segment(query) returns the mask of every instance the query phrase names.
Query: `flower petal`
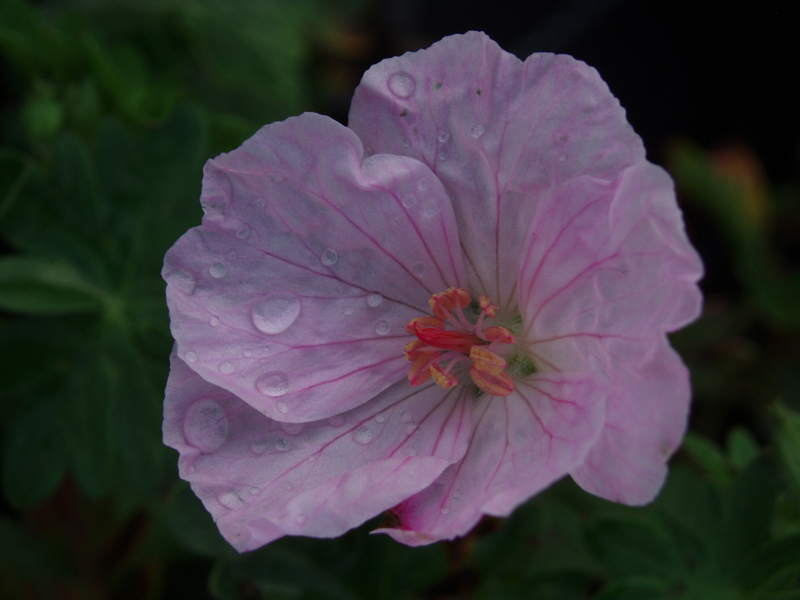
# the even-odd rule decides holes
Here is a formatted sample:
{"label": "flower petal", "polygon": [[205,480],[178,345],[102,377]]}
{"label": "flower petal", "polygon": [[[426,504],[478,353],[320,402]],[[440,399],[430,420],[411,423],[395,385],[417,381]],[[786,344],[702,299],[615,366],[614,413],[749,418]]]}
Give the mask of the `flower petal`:
{"label": "flower petal", "polygon": [[462,235],[472,291],[486,293],[504,309],[511,308],[525,240],[533,216],[546,205],[547,192],[559,184],[581,175],[612,182],[623,169],[645,159],[641,141],[625,120],[625,113],[594,69],[566,55],[533,54],[524,63],[505,51],[481,32],[447,37],[425,50],[382,61],[367,71],[354,95],[348,124],[374,151],[414,157],[428,165],[443,182],[452,199]]}
{"label": "flower petal", "polygon": [[[408,366],[403,354],[408,319],[428,313],[427,302],[432,293],[466,281],[452,205],[440,183],[424,164],[406,157],[376,156],[362,160],[362,145],[353,133],[329,118],[310,113],[265,127],[236,150],[206,163],[201,202],[206,213],[201,226],[186,233],[166,255],[164,270],[172,331],[181,357],[206,380],[229,390],[268,416],[283,421],[300,422],[329,417],[359,405],[405,376]],[[427,191],[423,202],[413,196],[421,186]]]}
{"label": "flower petal", "polygon": [[474,408],[475,428],[467,454],[461,462],[448,468],[433,485],[391,510],[400,522],[377,530],[409,545],[421,545],[462,535],[474,526],[483,514],[507,516],[515,507],[580,465],[601,431],[604,418],[607,384],[593,374],[539,373],[517,384],[516,390],[508,397],[502,398],[485,395],[479,397]]}
{"label": "flower petal", "polygon": [[[631,505],[640,505],[653,501],[666,479],[668,459],[679,447],[686,429],[691,390],[688,371],[663,335],[638,347],[635,358],[629,343],[626,348],[611,348],[613,378],[611,392],[608,400],[606,422],[602,433],[582,465],[570,473],[574,480],[587,491],[610,500]],[[628,351],[625,356],[615,355],[617,350]]]}
{"label": "flower petal", "polygon": [[681,328],[700,314],[702,297],[696,284],[703,272],[702,263],[686,238],[671,179],[662,169],[646,162],[627,169],[614,183],[579,177],[556,188],[544,209],[535,215],[531,228],[526,256],[521,269],[519,294],[525,328],[523,334],[530,344],[539,344],[552,339],[583,336],[598,338],[609,336],[648,339],[654,335]]}
{"label": "flower petal", "polygon": [[251,550],[286,534],[326,537],[338,536],[430,485],[447,467],[463,457],[469,440],[471,403],[464,401],[465,389],[447,391],[432,385],[412,390],[404,380],[357,409],[325,421],[303,424],[280,423],[268,418],[228,392],[203,380],[173,353],[165,400],[164,443],[180,451],[179,470],[214,518],[223,536],[239,551]]}

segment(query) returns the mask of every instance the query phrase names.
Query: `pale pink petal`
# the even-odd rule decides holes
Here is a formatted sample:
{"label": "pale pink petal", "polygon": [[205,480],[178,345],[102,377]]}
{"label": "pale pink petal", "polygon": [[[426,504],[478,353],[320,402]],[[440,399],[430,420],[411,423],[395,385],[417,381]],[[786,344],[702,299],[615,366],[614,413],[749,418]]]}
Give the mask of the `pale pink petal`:
{"label": "pale pink petal", "polygon": [[505,311],[515,308],[515,290],[520,263],[524,256],[525,240],[532,218],[553,200],[548,192],[563,182],[581,176],[613,182],[624,169],[645,159],[640,139],[625,120],[625,113],[594,69],[566,55],[533,54],[524,63],[504,50],[482,33],[472,32],[448,37],[425,50],[382,61],[366,72],[352,102],[349,125],[373,151],[414,157],[424,162],[436,173],[451,196],[459,223],[471,290],[489,294]]}
{"label": "pale pink petal", "polygon": [[[164,270],[172,330],[180,357],[205,379],[230,391],[263,413],[281,421],[302,422],[328,417],[360,405],[406,375],[408,364],[402,352],[408,337],[403,328],[409,319],[427,313],[429,296],[450,286],[466,283],[453,210],[441,184],[424,164],[406,157],[374,156],[362,161],[362,145],[351,131],[323,115],[306,114],[263,128],[239,148],[206,164],[201,201],[206,213],[201,226],[186,233],[166,255]],[[423,187],[427,194],[418,200],[416,194]]]}
{"label": "pale pink petal", "polygon": [[469,440],[472,404],[463,389],[444,390],[432,384],[412,390],[404,380],[356,409],[325,421],[302,424],[279,423],[270,419],[226,391],[203,380],[173,354],[165,401],[164,442],[180,452],[179,467],[181,477],[188,480],[215,520],[224,537],[239,551],[255,549],[285,534],[325,537],[337,536],[388,509],[430,485],[450,465],[463,457]]}
{"label": "pale pink petal", "polygon": [[[600,437],[581,466],[569,472],[574,480],[587,491],[607,499],[631,505],[640,505],[652,501],[662,486],[666,477],[668,459],[679,447],[686,429],[690,396],[689,373],[663,335],[636,346],[638,356],[634,357],[629,348],[619,348],[607,342],[610,346],[612,385],[607,407],[606,424]],[[616,355],[615,350],[622,350],[625,355]]]}
{"label": "pale pink petal", "polygon": [[648,163],[641,163],[626,170],[613,182],[581,177],[562,184],[550,192],[546,208],[535,215],[528,239],[528,247],[521,271],[519,296],[525,327],[524,334],[529,343],[541,343],[551,339],[583,336],[597,338],[612,336],[640,339],[681,328],[700,314],[702,297],[696,284],[703,271],[699,257],[686,238],[671,179],[662,169]]}
{"label": "pale pink petal", "polygon": [[421,545],[466,534],[484,514],[506,516],[517,506],[581,464],[600,433],[604,419],[607,383],[593,374],[538,373],[517,384],[516,391],[506,398],[482,396],[477,399],[473,412],[475,425],[468,452],[461,462],[448,468],[434,484],[392,509],[400,523],[377,530],[409,545]]}

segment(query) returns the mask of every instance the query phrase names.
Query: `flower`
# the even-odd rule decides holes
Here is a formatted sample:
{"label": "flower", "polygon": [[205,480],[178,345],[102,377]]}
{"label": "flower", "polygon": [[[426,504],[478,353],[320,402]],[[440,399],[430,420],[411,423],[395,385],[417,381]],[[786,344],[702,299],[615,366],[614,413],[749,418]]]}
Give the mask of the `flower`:
{"label": "flower", "polygon": [[264,127],[240,147],[206,163],[202,188],[203,223],[181,237],[165,257],[164,275],[175,346],[165,399],[164,442],[180,452],[179,471],[210,511],[224,537],[240,551],[253,549],[287,534],[332,538],[385,511],[386,523],[377,530],[411,546],[466,534],[484,514],[503,515],[568,473],[586,491],[619,502],[638,505],[652,500],[664,481],[667,461],[683,439],[690,395],[687,372],[665,335],[698,317],[702,264],[686,237],[669,175],[646,161],[642,142],[625,120],[625,113],[594,69],[568,56],[535,53],[523,63],[475,31],[444,39],[426,50],[383,61],[367,71],[353,98],[348,129],[324,116],[309,113]]}

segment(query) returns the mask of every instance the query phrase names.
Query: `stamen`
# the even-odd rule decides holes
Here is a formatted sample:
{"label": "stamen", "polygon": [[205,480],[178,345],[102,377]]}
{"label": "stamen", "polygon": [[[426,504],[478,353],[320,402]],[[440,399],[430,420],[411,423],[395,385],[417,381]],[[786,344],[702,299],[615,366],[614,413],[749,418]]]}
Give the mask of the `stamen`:
{"label": "stamen", "polygon": [[[444,388],[451,388],[459,382],[452,372],[453,366],[464,361],[471,361],[470,374],[475,384],[485,392],[493,395],[508,396],[514,389],[513,381],[505,371],[507,363],[495,350],[499,344],[512,344],[516,342],[514,335],[505,327],[491,326],[484,331],[483,327],[485,318],[495,318],[498,307],[491,304],[487,295],[480,295],[479,302],[481,311],[475,324],[470,324],[462,310],[472,302],[469,293],[462,288],[452,287],[443,292],[433,295],[429,302],[434,316],[416,317],[406,325],[406,331],[417,337],[405,346],[405,357],[412,362],[408,377],[412,386],[420,385],[432,377],[437,384]],[[448,322],[455,329],[444,329]]]}

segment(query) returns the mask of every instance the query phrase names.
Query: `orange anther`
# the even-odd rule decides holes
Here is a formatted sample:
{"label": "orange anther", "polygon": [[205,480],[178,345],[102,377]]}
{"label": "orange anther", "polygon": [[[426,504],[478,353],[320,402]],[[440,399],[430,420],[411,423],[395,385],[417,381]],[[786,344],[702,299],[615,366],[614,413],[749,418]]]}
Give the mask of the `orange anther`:
{"label": "orange anther", "polygon": [[418,386],[427,381],[431,376],[430,366],[431,357],[424,354],[421,354],[415,358],[409,370],[408,377],[410,384],[414,387]]}
{"label": "orange anther", "polygon": [[484,347],[477,346],[473,346],[470,351],[469,356],[474,362],[473,368],[476,368],[482,372],[489,373],[493,375],[497,375],[503,372],[507,365],[506,361],[498,355]]}
{"label": "orange anther", "polygon": [[510,395],[514,390],[514,385],[508,373],[502,372],[496,375],[480,370],[476,362],[470,369],[470,374],[473,381],[477,386],[487,394],[504,397]]}
{"label": "orange anther", "polygon": [[429,370],[435,382],[441,387],[446,389],[455,386],[458,382],[457,378],[450,372],[445,372],[439,363],[434,363]]}
{"label": "orange anther", "polygon": [[481,294],[479,298],[480,308],[485,312],[487,316],[494,318],[499,307],[490,304],[490,300],[488,296]]}
{"label": "orange anther", "polygon": [[444,322],[436,317],[426,316],[421,317],[417,317],[410,320],[407,324],[405,329],[408,334],[415,334],[414,324],[418,323],[425,328],[431,328],[442,329],[444,326]]}
{"label": "orange anther", "polygon": [[486,339],[493,342],[498,341],[501,343],[515,344],[516,342],[515,336],[505,327],[497,326],[493,326],[486,329],[484,333]]}

